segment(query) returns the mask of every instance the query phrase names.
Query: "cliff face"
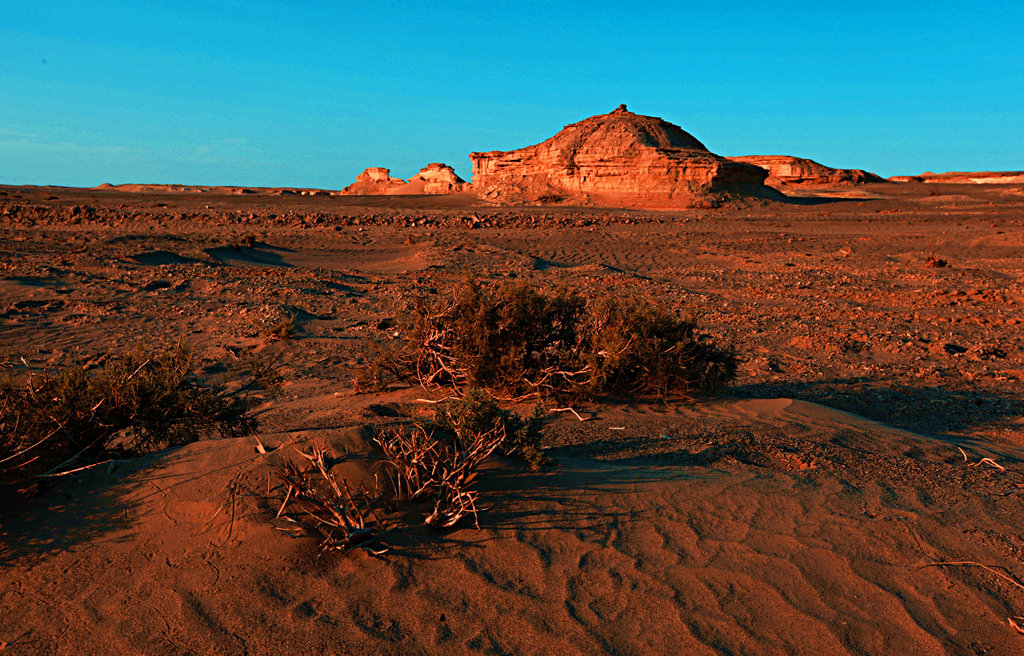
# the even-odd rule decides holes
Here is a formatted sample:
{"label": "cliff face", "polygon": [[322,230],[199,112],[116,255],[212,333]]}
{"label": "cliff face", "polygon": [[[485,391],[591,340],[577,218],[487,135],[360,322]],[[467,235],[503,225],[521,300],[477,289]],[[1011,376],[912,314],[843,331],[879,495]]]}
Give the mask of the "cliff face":
{"label": "cliff face", "polygon": [[658,118],[633,114],[623,105],[609,114],[594,116],[566,127],[553,137],[537,145],[506,152],[472,153],[474,191],[484,199],[505,203],[536,202],[567,202],[621,207],[672,208],[716,205],[730,196],[743,195],[778,199],[779,193],[763,185],[767,172],[759,167],[732,161],[711,153],[703,144],[677,126]]}
{"label": "cliff face", "polygon": [[357,176],[356,182],[344,188],[340,194],[347,195],[392,195],[443,194],[467,191],[471,185],[458,176],[451,167],[442,163],[430,163],[407,182],[403,179],[391,177],[389,169],[381,167],[370,167]]}
{"label": "cliff face", "polygon": [[872,173],[858,169],[837,169],[825,166],[809,159],[786,156],[744,156],[729,158],[730,160],[754,165],[765,169],[770,174],[765,184],[778,186],[787,185],[811,185],[840,186],[869,183],[886,182],[886,180]]}

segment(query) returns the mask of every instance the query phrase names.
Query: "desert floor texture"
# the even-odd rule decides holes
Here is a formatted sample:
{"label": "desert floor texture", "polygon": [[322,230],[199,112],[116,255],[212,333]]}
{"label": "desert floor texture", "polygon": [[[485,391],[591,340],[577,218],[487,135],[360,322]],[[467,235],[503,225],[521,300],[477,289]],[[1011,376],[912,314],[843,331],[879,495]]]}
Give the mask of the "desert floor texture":
{"label": "desert floor texture", "polygon": [[[236,384],[234,364],[256,355],[276,362],[285,381],[279,395],[261,400],[259,441],[278,450],[260,454],[252,437],[203,441],[61,478],[26,498],[4,498],[0,540],[0,654],[35,654],[1001,654],[1024,653],[1024,557],[1024,186],[906,183],[806,192],[799,202],[674,212],[485,206],[466,196],[351,197],[0,187],[0,360],[44,367],[73,360],[96,363],[118,350],[191,341],[213,378]],[[416,520],[380,537],[385,554],[318,555],[315,539],[277,531],[264,499],[276,464],[295,448],[318,441],[354,462],[370,453],[366,428],[427,417],[437,392],[417,388],[353,395],[351,370],[366,340],[392,340],[401,308],[419,294],[442,293],[469,273],[481,281],[516,280],[538,286],[650,295],[692,311],[703,331],[734,344],[742,360],[737,381],[719,396],[688,402],[607,398],[568,412],[552,413],[544,437],[557,466],[535,474],[516,461],[494,458],[483,480],[481,523],[435,533]],[[298,333],[290,340],[268,340],[266,328],[294,314]]]}

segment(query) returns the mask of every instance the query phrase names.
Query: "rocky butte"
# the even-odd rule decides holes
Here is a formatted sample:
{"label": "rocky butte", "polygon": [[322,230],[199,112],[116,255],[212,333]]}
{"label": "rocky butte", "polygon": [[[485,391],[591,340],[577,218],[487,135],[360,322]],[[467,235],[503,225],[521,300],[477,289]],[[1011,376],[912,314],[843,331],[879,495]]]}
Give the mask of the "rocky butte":
{"label": "rocky butte", "polygon": [[760,167],[727,159],[711,152],[698,140],[678,126],[658,118],[629,112],[624,104],[610,113],[591,117],[568,126],[543,143],[511,151],[475,152],[470,155],[473,165],[473,190],[483,199],[501,203],[561,203],[658,209],[715,206],[734,197],[784,198],[777,191],[763,184],[769,172]]}
{"label": "rocky butte", "polygon": [[773,186],[798,185],[808,185],[842,186],[858,184],[887,182],[887,180],[875,174],[859,169],[837,169],[825,166],[809,159],[787,156],[743,156],[728,158],[733,161],[755,165],[767,170],[769,175],[766,184]]}
{"label": "rocky butte", "polygon": [[458,193],[469,190],[470,185],[456,174],[453,168],[442,163],[430,163],[407,182],[400,178],[391,177],[389,169],[381,167],[370,167],[357,176],[356,182],[344,188],[341,193],[345,195],[397,195]]}

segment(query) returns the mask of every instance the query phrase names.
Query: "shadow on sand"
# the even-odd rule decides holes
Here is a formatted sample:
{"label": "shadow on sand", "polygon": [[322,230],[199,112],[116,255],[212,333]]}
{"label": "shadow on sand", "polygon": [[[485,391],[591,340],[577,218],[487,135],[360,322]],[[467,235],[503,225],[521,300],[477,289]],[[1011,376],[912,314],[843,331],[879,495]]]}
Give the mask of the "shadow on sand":
{"label": "shadow on sand", "polygon": [[947,436],[991,424],[999,419],[1024,416],[1024,396],[1018,397],[1003,395],[980,389],[955,389],[947,387],[919,387],[886,385],[869,378],[843,378],[811,382],[760,383],[729,388],[725,395],[734,398],[794,398],[819,404],[860,415],[869,419],[913,432],[938,436]]}

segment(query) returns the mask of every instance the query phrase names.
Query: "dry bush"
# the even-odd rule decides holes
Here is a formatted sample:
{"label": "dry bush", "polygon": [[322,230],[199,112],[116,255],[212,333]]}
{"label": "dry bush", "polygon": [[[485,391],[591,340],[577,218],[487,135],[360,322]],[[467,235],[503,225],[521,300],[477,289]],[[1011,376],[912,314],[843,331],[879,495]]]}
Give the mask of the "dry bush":
{"label": "dry bush", "polygon": [[521,283],[485,287],[471,281],[458,289],[450,299],[431,302],[421,298],[412,308],[400,346],[369,358],[357,381],[357,389],[367,389],[406,376],[429,388],[445,388],[460,396],[469,388],[481,388],[503,400],[522,400],[534,396],[588,398],[607,393],[665,397],[717,391],[735,377],[736,359],[732,352],[696,335],[694,322],[679,317],[671,308],[647,298],[620,298],[609,293],[594,299],[563,290],[546,296]]}
{"label": "dry bush", "polygon": [[462,517],[469,516],[476,522],[478,493],[472,489],[479,465],[503,444],[507,436],[501,427],[484,433],[476,433],[459,438],[419,426],[389,430],[374,438],[384,455],[378,465],[390,482],[397,501],[414,501],[426,498],[434,499],[433,511],[424,519],[426,524],[435,528],[448,528],[454,526]]}
{"label": "dry bush", "polygon": [[502,409],[486,394],[474,389],[463,399],[449,401],[436,409],[434,421],[423,425],[392,427],[378,432],[374,440],[380,450],[380,458],[372,466],[387,482],[387,494],[375,484],[372,490],[363,485],[352,487],[345,479],[339,480],[331,470],[333,464],[323,448],[314,447],[308,453],[300,452],[307,462],[301,467],[288,463],[278,469],[278,477],[284,484],[284,494],[276,517],[288,520],[300,531],[306,530],[320,535],[322,550],[344,550],[360,548],[379,554],[384,551],[373,551],[374,538],[388,528],[379,516],[383,511],[396,509],[403,504],[427,501],[433,504],[423,523],[437,529],[450,528],[469,517],[477,527],[479,493],[474,489],[481,463],[497,451],[524,456],[535,469],[547,461],[539,447],[536,418],[526,421],[514,413]]}
{"label": "dry bush", "polygon": [[278,478],[285,484],[285,495],[276,516],[290,521],[298,527],[305,527],[318,533],[322,536],[321,549],[326,550],[343,550],[356,547],[369,549],[376,529],[380,524],[376,510],[381,498],[377,490],[371,491],[362,485],[354,489],[344,480],[339,481],[331,471],[325,448],[314,447],[307,453],[299,453],[308,462],[302,467],[287,463],[278,469]]}
{"label": "dry bush", "polygon": [[355,374],[353,378],[354,392],[363,393],[386,389],[389,384],[405,379],[409,376],[409,368],[408,363],[404,361],[404,343],[401,344],[369,342],[364,345],[363,350],[362,364],[355,369]]}
{"label": "dry bush", "polygon": [[116,454],[133,455],[189,442],[213,432],[229,437],[250,433],[257,427],[246,398],[227,394],[221,387],[207,383],[196,375],[192,353],[187,346],[181,345],[153,354],[135,352],[113,357],[101,368],[92,372],[73,364],[38,373],[0,375],[0,475],[23,476],[42,473],[51,474]]}
{"label": "dry bush", "polygon": [[453,435],[463,443],[476,435],[497,431],[506,436],[501,445],[504,454],[521,458],[535,471],[552,462],[541,450],[541,422],[544,415],[544,408],[538,404],[532,417],[525,419],[515,412],[502,408],[492,397],[482,390],[473,387],[461,398],[449,399],[436,408],[433,424],[438,430]]}
{"label": "dry bush", "polygon": [[424,522],[438,529],[455,525],[462,517],[471,517],[476,525],[478,494],[473,488],[480,464],[496,451],[523,457],[534,470],[550,462],[540,449],[539,413],[528,421],[513,412],[500,408],[496,402],[481,390],[471,390],[464,398],[449,400],[436,408],[434,421],[426,425],[391,429],[374,438],[383,453],[379,466],[387,476],[398,501],[412,501],[426,497],[434,499],[434,508]]}
{"label": "dry bush", "polygon": [[291,313],[289,316],[282,318],[275,324],[264,329],[263,336],[267,339],[273,341],[279,340],[282,341],[289,340],[297,335],[297,315]]}

